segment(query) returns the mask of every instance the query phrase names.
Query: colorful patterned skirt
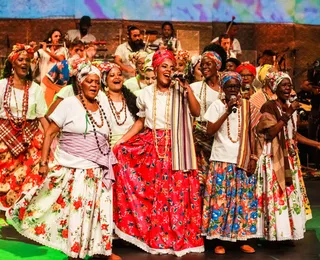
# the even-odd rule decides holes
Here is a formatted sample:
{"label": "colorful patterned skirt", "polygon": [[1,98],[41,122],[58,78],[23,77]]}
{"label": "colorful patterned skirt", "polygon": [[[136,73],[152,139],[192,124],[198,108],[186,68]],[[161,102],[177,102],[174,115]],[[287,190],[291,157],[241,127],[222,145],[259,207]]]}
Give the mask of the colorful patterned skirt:
{"label": "colorful patterned skirt", "polygon": [[6,210],[12,206],[21,196],[21,195],[29,190],[33,187],[41,184],[43,180],[42,176],[38,174],[39,167],[39,163],[41,156],[41,151],[43,140],[43,134],[41,130],[38,130],[36,133],[27,150],[19,155],[18,157],[14,157],[4,142],[0,142],[0,210]]}
{"label": "colorful patterned skirt", "polygon": [[210,136],[206,134],[206,127],[204,127],[204,123],[197,122],[194,126],[193,134],[194,138],[196,152],[197,160],[198,171],[200,183],[201,185],[205,185],[207,174],[209,170],[210,161],[209,160],[211,155],[213,140],[213,136]]}
{"label": "colorful patterned skirt", "polygon": [[[273,169],[273,159],[271,155],[271,143],[264,143],[264,150],[258,162],[257,172],[258,182],[257,187],[259,215],[258,224],[257,228],[259,235],[268,240],[296,240],[304,238],[305,226],[307,218],[305,209],[305,205],[309,204],[304,185],[301,170],[298,163],[297,156],[291,157],[289,154],[289,162],[292,174],[292,186],[287,186],[285,192],[283,192],[278,183],[276,175]],[[311,219],[311,214],[307,217]]]}
{"label": "colorful patterned skirt", "polygon": [[8,211],[6,215],[9,223],[13,225],[19,233],[43,245],[57,249],[74,258],[85,258],[87,255],[91,256],[96,254],[107,255],[111,255],[112,235],[113,224],[112,219],[112,189],[108,191],[102,182],[103,174],[101,168],[85,169],[75,169],[58,166],[54,166],[43,183],[40,187],[34,187]]}
{"label": "colorful patterned skirt", "polygon": [[206,183],[203,201],[202,230],[202,234],[208,239],[217,239],[235,242],[238,240],[245,240],[257,237],[257,199],[255,195],[256,183],[256,176],[254,175],[248,177],[244,171],[235,167],[235,164],[213,161],[211,163],[207,178]]}
{"label": "colorful patterned skirt", "polygon": [[[185,172],[179,171],[172,171],[171,150],[171,142],[170,131],[168,137],[169,139],[167,155],[167,159],[159,159],[154,142],[152,131],[148,129],[142,133],[138,134],[122,145],[115,147],[114,152],[118,160],[118,164],[114,166],[114,170],[116,177],[116,181],[114,187],[114,212],[115,232],[121,238],[139,247],[145,251],[154,254],[173,254],[180,256],[192,252],[203,252],[204,248],[203,241],[200,230],[201,220],[201,201],[199,193],[200,187],[196,171]],[[161,155],[164,151],[165,143],[165,131],[161,130],[157,130],[158,142],[158,148]]]}

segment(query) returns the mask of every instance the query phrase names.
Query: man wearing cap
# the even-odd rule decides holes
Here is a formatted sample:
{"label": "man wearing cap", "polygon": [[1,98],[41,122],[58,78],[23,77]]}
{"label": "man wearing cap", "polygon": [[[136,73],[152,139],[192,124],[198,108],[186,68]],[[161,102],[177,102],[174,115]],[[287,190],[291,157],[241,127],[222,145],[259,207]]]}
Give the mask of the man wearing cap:
{"label": "man wearing cap", "polygon": [[79,28],[80,29],[69,30],[66,35],[66,40],[70,42],[72,42],[76,39],[78,39],[85,43],[86,44],[91,42],[96,41],[96,39],[93,35],[88,33],[89,29],[91,26],[91,18],[88,16],[84,16],[80,19]]}

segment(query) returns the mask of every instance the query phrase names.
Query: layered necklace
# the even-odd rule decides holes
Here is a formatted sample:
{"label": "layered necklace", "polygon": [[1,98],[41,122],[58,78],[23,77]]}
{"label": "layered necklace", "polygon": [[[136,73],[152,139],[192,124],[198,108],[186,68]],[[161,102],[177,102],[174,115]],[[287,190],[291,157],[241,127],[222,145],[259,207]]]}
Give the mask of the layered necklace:
{"label": "layered necklace", "polygon": [[[241,122],[240,113],[239,109],[237,109],[238,123],[238,130],[237,139],[235,140],[231,137],[230,126],[230,122],[229,115],[227,118],[227,134],[229,139],[232,143],[236,143],[240,140],[241,134]],[[228,109],[227,104],[226,105],[226,109]]]}
{"label": "layered necklace", "polygon": [[[127,108],[126,101],[122,93],[122,106],[120,110],[118,112],[117,110],[114,104],[114,103],[111,98],[110,93],[108,90],[106,93],[108,100],[111,111],[113,115],[118,126],[120,126],[124,124],[126,122],[127,118]],[[125,119],[121,122],[120,123],[121,113],[123,110],[125,115],[124,118]]]}
{"label": "layered necklace", "polygon": [[[13,80],[13,76],[11,76],[8,80],[4,96],[4,101],[3,105],[6,115],[9,120],[11,125],[15,130],[20,131],[25,127],[27,119],[28,104],[29,96],[29,81],[26,81],[26,84],[24,88],[24,93],[22,103],[22,113],[20,117],[19,114],[19,110],[18,103],[15,91],[13,85],[14,87]],[[17,116],[13,115],[10,104],[11,98],[11,94],[13,91],[16,106],[17,114]]]}
{"label": "layered necklace", "polygon": [[[101,122],[99,125],[93,117],[91,113],[87,108],[84,99],[83,94],[80,92],[79,96],[82,104],[83,106],[86,111],[86,116],[88,117],[91,124],[93,128],[94,135],[96,140],[96,143],[101,154],[102,154],[105,156],[109,154],[110,154],[111,148],[111,143],[112,131],[108,120],[107,119],[106,115],[98,100],[96,100],[96,104],[97,103],[101,121]],[[105,153],[103,152],[98,139],[97,134],[96,127],[101,128],[104,124],[104,119],[107,124],[109,130],[108,141],[108,151]]]}
{"label": "layered necklace", "polygon": [[[163,92],[159,92],[160,95],[166,95],[166,102],[165,121],[165,134],[164,132],[165,138],[165,145],[163,154],[160,154],[158,144],[158,139],[156,129],[156,116],[157,104],[156,102],[158,90],[156,84],[154,84],[153,103],[153,127],[152,131],[153,133],[153,137],[155,144],[156,152],[159,158],[162,159],[166,158],[168,150],[169,140],[169,114],[171,93],[171,89],[170,89],[164,94]],[[164,136],[160,137],[161,138]]]}
{"label": "layered necklace", "polygon": [[[200,90],[200,100],[201,104],[200,109],[201,109],[200,116],[200,121],[204,121],[203,116],[206,113],[207,109],[207,88],[211,86],[208,85],[207,87],[207,84],[204,79]],[[219,86],[219,97],[221,100],[221,89]]]}

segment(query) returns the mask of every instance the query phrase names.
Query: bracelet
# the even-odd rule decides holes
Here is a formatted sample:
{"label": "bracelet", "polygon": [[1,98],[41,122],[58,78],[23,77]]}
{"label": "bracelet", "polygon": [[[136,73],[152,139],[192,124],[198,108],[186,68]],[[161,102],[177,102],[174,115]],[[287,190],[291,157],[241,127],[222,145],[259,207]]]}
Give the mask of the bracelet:
{"label": "bracelet", "polygon": [[40,161],[40,167],[43,167],[48,165],[48,161]]}
{"label": "bracelet", "polygon": [[258,161],[258,157],[254,154],[251,154],[250,157],[250,159],[257,161]]}

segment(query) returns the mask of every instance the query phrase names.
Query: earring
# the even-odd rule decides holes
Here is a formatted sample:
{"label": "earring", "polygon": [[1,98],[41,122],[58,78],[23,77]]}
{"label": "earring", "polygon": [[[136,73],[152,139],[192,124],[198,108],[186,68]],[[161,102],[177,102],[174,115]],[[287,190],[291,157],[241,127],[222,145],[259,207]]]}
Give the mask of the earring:
{"label": "earring", "polygon": [[11,72],[12,76],[14,73],[14,69],[12,67]]}
{"label": "earring", "polygon": [[51,38],[48,38],[48,41],[51,42]]}

